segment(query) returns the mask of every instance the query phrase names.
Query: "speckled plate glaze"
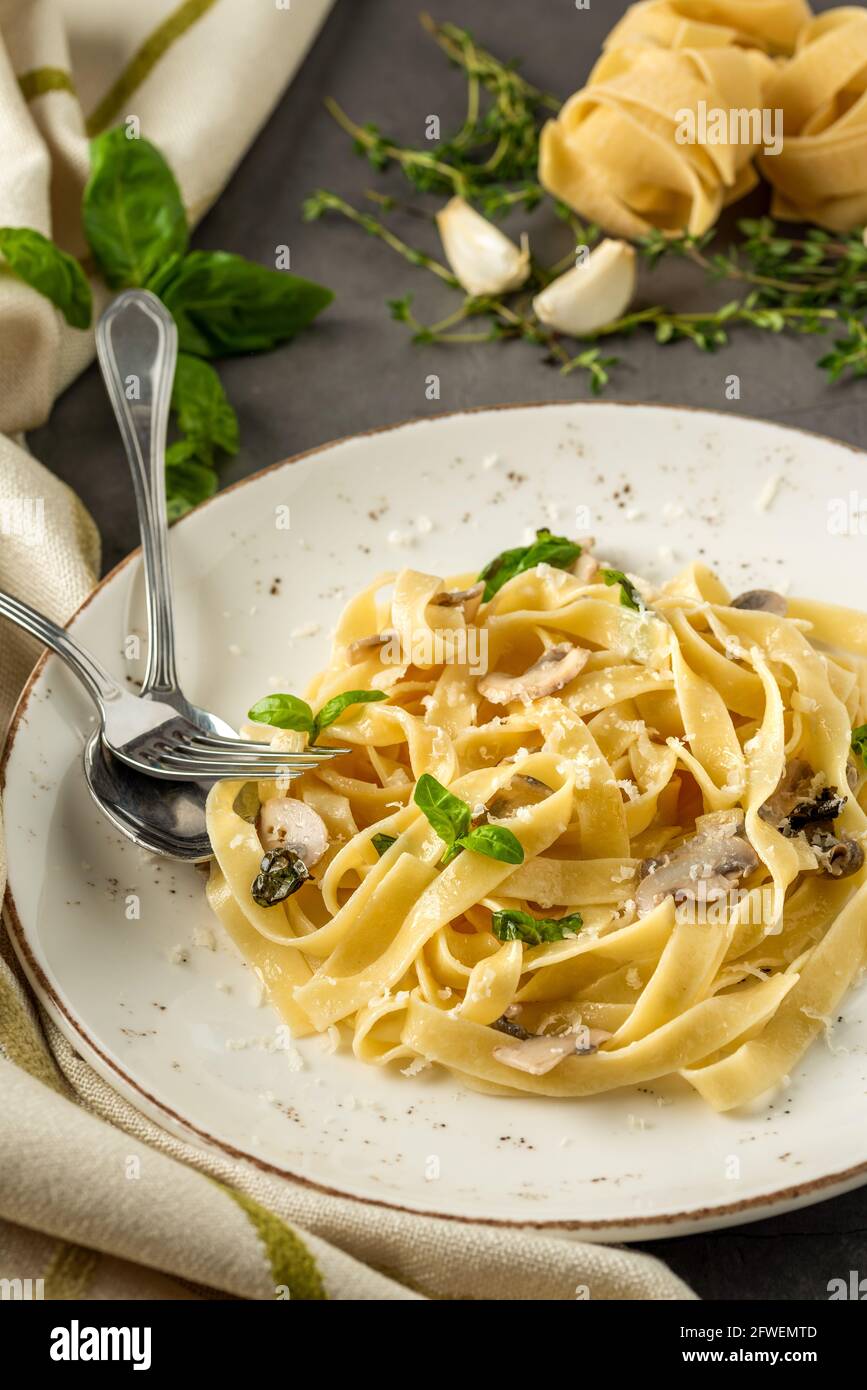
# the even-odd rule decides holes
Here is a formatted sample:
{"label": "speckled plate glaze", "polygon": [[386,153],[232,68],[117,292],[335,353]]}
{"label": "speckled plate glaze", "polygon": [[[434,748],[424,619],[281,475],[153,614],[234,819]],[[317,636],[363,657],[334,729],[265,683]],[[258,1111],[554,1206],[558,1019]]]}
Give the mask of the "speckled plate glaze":
{"label": "speckled plate glaze", "polygon": [[[849,996],[830,1046],[818,1041],[785,1088],[745,1113],[716,1116],[680,1081],[570,1103],[479,1096],[432,1069],[410,1076],[363,1066],[314,1037],[287,1048],[255,981],[210,917],[199,871],[146,857],[118,836],[91,805],[79,765],[92,714],[73,681],[53,658],[36,670],[19,708],[5,762],[4,808],[10,867],[8,918],[16,949],[39,996],[76,1047],[117,1090],[173,1131],[340,1194],[463,1220],[549,1225],[599,1239],[646,1238],[732,1224],[820,1199],[867,1181],[867,989]],[[181,673],[189,696],[237,723],[253,700],[273,688],[299,690],[327,655],[329,633],[344,598],[380,571],[407,563],[439,573],[475,568],[537,523],[594,533],[617,565],[660,579],[692,556],[703,557],[733,588],[777,587],[864,603],[857,538],[828,533],[829,506],[866,486],[865,455],[817,437],[720,414],[638,406],[575,404],[507,408],[441,417],[339,442],[261,474],[216,497],[173,530]],[[124,673],[123,642],[144,624],[139,560],[133,556],[102,584],[73,620],[72,628],[115,672]]]}

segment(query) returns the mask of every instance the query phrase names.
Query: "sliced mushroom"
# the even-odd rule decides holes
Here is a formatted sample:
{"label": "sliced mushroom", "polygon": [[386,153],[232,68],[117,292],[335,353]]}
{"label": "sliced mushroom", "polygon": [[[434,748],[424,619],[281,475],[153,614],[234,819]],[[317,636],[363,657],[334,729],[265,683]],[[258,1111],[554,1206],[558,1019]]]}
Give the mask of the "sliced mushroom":
{"label": "sliced mushroom", "polygon": [[463,607],[465,622],[472,623],[481,604],[485,589],[485,584],[480,582],[470,588],[463,590],[446,591],[434,597],[431,601],[431,605],[450,608],[455,607]]}
{"label": "sliced mushroom", "polygon": [[758,810],[761,818],[774,826],[784,835],[791,838],[813,827],[826,825],[838,817],[848,800],[846,795],[839,795],[836,787],[817,785],[818,780],[810,765],[800,758],[788,764],[775,791]]}
{"label": "sliced mushroom", "polygon": [[490,1026],[495,1029],[517,1040],[524,1041],[534,1036],[512,1019],[506,1013],[493,1022]]}
{"label": "sliced mushroom", "polygon": [[788,765],[775,792],[759,809],[759,816],[789,839],[803,835],[815,854],[820,872],[835,878],[847,877],[859,871],[864,862],[864,852],[860,843],[847,834],[834,832],[833,823],[845,807],[848,797],[840,794],[835,786],[816,786],[817,779],[810,766],[802,760],[796,760]]}
{"label": "sliced mushroom", "polygon": [[817,831],[810,839],[810,844],[819,863],[820,871],[834,878],[845,878],[857,873],[864,864],[864,850],[860,843],[852,837],[846,834],[837,835],[827,831]]}
{"label": "sliced mushroom", "polygon": [[809,835],[811,829],[829,824],[840,815],[849,797],[837,795],[837,787],[824,787],[814,796],[796,803],[786,818],[783,824],[778,827],[785,836],[793,837],[804,831]]}
{"label": "sliced mushroom", "polygon": [[262,805],[258,822],[259,837],[264,850],[287,849],[301,859],[308,869],[313,867],[322,857],[328,848],[329,838],[327,827],[322,819],[314,809],[301,800],[285,797],[273,797]]}
{"label": "sliced mushroom", "polygon": [[743,610],[767,612],[780,617],[785,617],[787,612],[787,603],[785,598],[774,591],[762,589],[757,589],[743,592],[732,600],[730,606]]}
{"label": "sliced mushroom", "polygon": [[497,705],[506,704],[519,699],[527,703],[552,695],[568,684],[580,673],[590,656],[589,649],[562,643],[548,648],[539,659],[519,677],[495,672],[482,677],[477,684],[478,692],[491,703]]}
{"label": "sliced mushroom", "polygon": [[520,808],[538,804],[552,794],[552,788],[538,779],[519,774],[511,779],[509,783],[498,790],[487,805],[487,815],[496,819],[505,819],[515,814]]}
{"label": "sliced mushroom", "polygon": [[701,817],[695,834],[686,839],[672,852],[656,859],[644,860],[639,869],[640,882],[635,895],[636,909],[643,916],[670,895],[678,904],[701,897],[706,903],[718,900],[756,869],[759,863],[758,855],[743,834],[743,816],[735,811]]}
{"label": "sliced mushroom", "polygon": [[812,768],[802,759],[794,759],[785,768],[775,790],[759,809],[758,814],[762,819],[779,828],[796,805],[808,795],[815,779]]}
{"label": "sliced mushroom", "polygon": [[369,654],[372,650],[382,647],[398,635],[393,629],[387,629],[380,633],[357,639],[350,643],[347,650],[350,664],[355,664]]}
{"label": "sliced mushroom", "polygon": [[597,1051],[600,1045],[612,1037],[610,1032],[581,1026],[573,1033],[562,1035],[530,1035],[514,1043],[494,1048],[493,1057],[508,1067],[537,1076],[544,1075],[552,1070],[567,1057],[577,1055],[588,1055]]}

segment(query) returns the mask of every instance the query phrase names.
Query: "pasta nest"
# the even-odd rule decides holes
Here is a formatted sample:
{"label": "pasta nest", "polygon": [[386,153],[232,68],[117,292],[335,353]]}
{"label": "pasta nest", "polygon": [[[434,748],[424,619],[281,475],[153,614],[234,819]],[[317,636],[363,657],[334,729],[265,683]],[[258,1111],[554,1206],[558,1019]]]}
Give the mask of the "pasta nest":
{"label": "pasta nest", "polygon": [[620,47],[627,43],[648,41],[672,49],[715,47],[736,44],[787,54],[793,52],[799,33],[812,17],[807,0],[645,0],[631,6],[609,36],[605,48]]}
{"label": "pasta nest", "polygon": [[696,136],[702,136],[702,102],[705,112],[760,111],[776,71],[773,61],[760,50],[729,46],[670,50],[651,44],[631,43],[624,47],[608,48],[591,73],[587,86],[567,101],[557,118],[546,123],[541,136],[539,174],[544,187],[582,216],[629,240],[646,235],[654,228],[700,235],[714,225],[723,207],[747,194],[758,182],[754,161],[760,140],[742,140],[742,130],[727,130],[720,141],[684,140],[683,112],[694,113]]}
{"label": "pasta nest", "polygon": [[[814,19],[805,0],[647,0],[632,6],[610,34],[587,83],[542,130],[538,176],[544,187],[578,214],[629,240],[656,230],[701,235],[715,224],[722,209],[746,195],[758,183],[758,168],[774,189],[772,214],[779,219],[810,222],[843,233],[867,221],[867,14],[861,7],[843,6]],[[768,119],[773,123],[774,139],[767,143]],[[684,112],[694,117],[685,130]]]}
{"label": "pasta nest", "polygon": [[795,57],[777,72],[765,95],[769,105],[783,110],[784,136],[782,152],[774,157],[759,157],[762,172],[774,188],[773,215],[784,220],[808,221],[843,233],[867,221],[867,11],[849,6],[830,11],[812,21],[800,34]]}

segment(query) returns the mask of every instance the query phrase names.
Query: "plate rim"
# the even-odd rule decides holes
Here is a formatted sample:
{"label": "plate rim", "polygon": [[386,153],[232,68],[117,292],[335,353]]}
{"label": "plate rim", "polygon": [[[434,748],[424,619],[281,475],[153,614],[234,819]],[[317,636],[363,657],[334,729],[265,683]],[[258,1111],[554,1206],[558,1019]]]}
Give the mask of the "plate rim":
{"label": "plate rim", "polygon": [[[163,1114],[179,1128],[212,1148],[274,1176],[293,1181],[326,1195],[422,1217],[510,1229],[555,1230],[589,1234],[612,1231],[636,1232],[635,1239],[669,1238],[693,1233],[689,1230],[670,1230],[677,1225],[699,1231],[713,1221],[710,1229],[778,1214],[796,1204],[808,1205],[858,1185],[857,1178],[867,1181],[867,1158],[849,1168],[763,1194],[686,1211],[585,1220],[557,1219],[538,1220],[472,1216],[406,1205],[393,1200],[359,1195],[322,1183],[243,1150],[208,1133],[149,1092],[108,1055],[64,1003],[33,954],[9,884],[7,866],[7,885],[0,907],[18,960],[38,999],[66,1036],[75,1035],[106,1069],[102,1077],[110,1086],[115,1076],[127,1091],[139,1095],[150,1110]],[[624,401],[548,400],[465,407],[411,418],[338,437],[281,459],[229,484],[174,524],[180,526],[228,494],[279,470],[345,444],[418,425],[433,424],[458,417],[499,411],[581,406],[600,410],[641,408],[668,413],[682,412],[799,434],[844,449],[867,460],[867,449],[822,433],[770,419],[696,406],[634,400]],[[5,793],[8,764],[34,688],[52,653],[46,649],[37,660],[12,711],[0,756],[0,804]],[[68,630],[102,590],[141,555],[140,545],[119,561],[93,587],[63,625]]]}

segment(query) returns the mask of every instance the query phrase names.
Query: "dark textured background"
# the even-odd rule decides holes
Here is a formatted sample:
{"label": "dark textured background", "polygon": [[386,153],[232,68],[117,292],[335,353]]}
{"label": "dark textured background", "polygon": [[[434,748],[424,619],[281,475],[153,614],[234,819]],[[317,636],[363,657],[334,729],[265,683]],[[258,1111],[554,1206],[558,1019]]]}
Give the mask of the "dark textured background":
{"label": "dark textured background", "polygon": [[[293,345],[269,355],[228,361],[220,369],[241,421],[242,451],[222,471],[226,483],[330,438],[442,410],[524,400],[582,398],[587,386],[580,376],[564,378],[542,362],[540,353],[524,343],[470,347],[412,347],[404,326],[390,322],[384,300],[414,290],[419,316],[430,321],[446,313],[452,294],[340,219],[304,225],[299,208],[304,195],[323,184],[357,203],[368,186],[402,192],[399,175],[379,175],[352,154],[350,143],[322,109],[322,96],[332,94],[359,121],[373,120],[407,143],[422,143],[426,115],[437,113],[445,133],[462,120],[464,85],[420,28],[412,0],[339,0],[304,67],[222,197],[194,237],[199,247],[233,250],[272,264],[276,245],[290,245],[293,271],[332,285],[338,298],[316,329]],[[623,362],[606,397],[717,408],[724,406],[724,378],[733,371],[741,377],[742,400],[725,408],[807,428],[862,445],[867,437],[867,385],[830,387],[814,365],[822,343],[816,339],[745,334],[716,356],[700,354],[688,343],[657,348],[648,336],[623,344]],[[827,1299],[827,1281],[856,1269],[867,1276],[867,1188],[780,1218],[727,1231],[648,1244],[706,1299]],[[504,58],[520,56],[529,79],[564,97],[582,83],[609,28],[626,8],[625,0],[591,0],[590,10],[577,11],[573,0],[429,0],[433,15],[471,27],[479,42]],[[48,425],[30,436],[34,453],[75,488],[92,512],[103,536],[105,569],[138,544],[133,502],[116,430],[96,369],[92,367],[59,401]],[[673,264],[642,285],[642,299],[696,307],[695,293],[709,294],[686,268]],[[568,251],[564,229],[543,212],[515,219],[516,229],[529,224],[538,256],[554,260]],[[436,234],[422,222],[406,217],[394,225],[415,242],[436,251]],[[442,378],[442,399],[433,405],[424,399],[424,376],[433,370]],[[738,215],[763,208],[762,193],[739,207]],[[815,10],[830,8],[826,0],[813,0]]]}

